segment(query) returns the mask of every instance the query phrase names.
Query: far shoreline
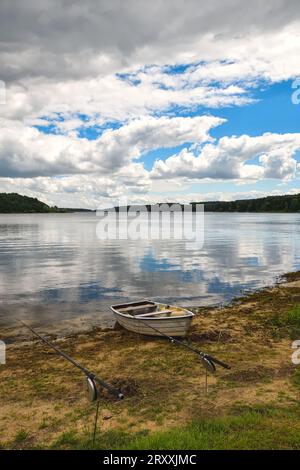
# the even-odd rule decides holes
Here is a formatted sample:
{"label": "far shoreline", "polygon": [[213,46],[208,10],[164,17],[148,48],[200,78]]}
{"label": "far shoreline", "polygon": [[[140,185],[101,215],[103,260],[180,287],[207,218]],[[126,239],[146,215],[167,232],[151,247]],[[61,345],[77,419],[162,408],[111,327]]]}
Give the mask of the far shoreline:
{"label": "far shoreline", "polygon": [[[298,194],[288,194],[277,196],[269,196],[253,199],[240,199],[232,201],[191,201],[186,204],[169,201],[167,202],[160,202],[144,205],[134,204],[123,206],[123,209],[134,209],[138,210],[146,208],[148,212],[155,206],[163,206],[163,210],[174,207],[183,209],[187,206],[191,207],[194,213],[199,205],[204,206],[204,212],[237,213],[300,213],[300,193]],[[76,208],[76,206],[71,208],[60,208],[56,206],[51,206],[35,198],[15,193],[0,193],[0,213],[57,213],[80,212],[92,212],[98,209],[94,209]],[[117,211],[121,208],[116,205],[113,209]],[[109,210],[104,208],[103,211]]]}
{"label": "far shoreline", "polygon": [[[35,214],[39,215],[43,214],[50,215],[58,215],[56,214],[64,215],[84,213],[90,213],[94,214],[99,211],[96,209],[90,209],[92,210],[87,209],[75,210],[70,209],[62,210],[64,209],[56,211],[48,212],[0,212],[0,215],[33,215]],[[289,215],[295,214],[299,215],[300,211],[291,212],[275,211],[256,211],[258,212],[250,211],[206,211],[205,209],[205,213],[210,214],[254,214],[252,215],[259,214],[291,214]],[[105,209],[99,209],[100,212],[103,211],[105,212]]]}

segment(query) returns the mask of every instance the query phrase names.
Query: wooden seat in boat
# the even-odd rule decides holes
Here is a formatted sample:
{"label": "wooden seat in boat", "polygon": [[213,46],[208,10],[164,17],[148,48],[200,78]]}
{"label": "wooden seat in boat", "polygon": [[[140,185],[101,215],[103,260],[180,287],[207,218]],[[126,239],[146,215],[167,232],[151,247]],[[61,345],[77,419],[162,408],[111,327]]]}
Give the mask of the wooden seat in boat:
{"label": "wooden seat in boat", "polygon": [[144,312],[146,313],[154,311],[157,309],[157,306],[149,303],[150,304],[146,304],[134,306],[128,306],[124,308],[120,308],[119,310],[120,312],[125,314],[127,313],[134,314],[140,312]]}
{"label": "wooden seat in boat", "polygon": [[140,314],[136,315],[137,318],[143,317],[147,317],[158,316],[171,315],[173,312],[170,310],[160,310],[155,312]]}

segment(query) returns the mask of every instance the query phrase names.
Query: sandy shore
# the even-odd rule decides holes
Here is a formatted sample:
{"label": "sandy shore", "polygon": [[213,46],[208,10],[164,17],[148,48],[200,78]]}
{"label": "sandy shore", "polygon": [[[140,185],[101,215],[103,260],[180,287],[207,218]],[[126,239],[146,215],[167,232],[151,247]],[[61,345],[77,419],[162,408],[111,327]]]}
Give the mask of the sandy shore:
{"label": "sandy shore", "polygon": [[[197,357],[183,348],[176,347],[164,339],[143,337],[118,329],[105,331],[98,329],[57,339],[57,345],[103,378],[121,389],[126,397],[123,401],[118,401],[103,392],[100,415],[101,447],[121,447],[128,438],[186,426],[195,419],[204,418],[208,420],[231,415],[240,407],[276,407],[280,410],[294,410],[299,400],[300,366],[294,366],[291,360],[293,339],[300,339],[300,322],[297,315],[300,304],[300,272],[286,275],[283,282],[275,286],[234,301],[228,307],[194,309],[197,314],[189,338],[191,344],[232,365],[231,371],[219,368],[214,376],[209,376],[208,396],[205,392],[205,373]],[[0,365],[0,445],[4,448],[77,448],[88,439],[93,425],[95,405],[88,402],[84,388],[84,376],[76,369],[34,338],[28,342],[9,344],[7,348],[7,365]],[[281,435],[284,423],[273,418],[272,423]],[[295,443],[288,440],[281,445],[285,448],[295,448]],[[300,424],[296,430],[300,438]]]}

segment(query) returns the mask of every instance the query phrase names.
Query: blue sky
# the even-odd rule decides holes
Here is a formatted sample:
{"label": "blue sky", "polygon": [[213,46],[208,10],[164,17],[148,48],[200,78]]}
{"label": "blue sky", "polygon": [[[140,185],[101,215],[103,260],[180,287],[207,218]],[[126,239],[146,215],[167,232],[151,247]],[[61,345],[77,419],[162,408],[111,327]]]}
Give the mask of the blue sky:
{"label": "blue sky", "polygon": [[[246,134],[250,136],[258,136],[265,132],[276,133],[296,133],[299,131],[300,115],[300,105],[296,105],[292,103],[292,95],[293,91],[292,86],[293,80],[287,80],[274,84],[266,83],[262,84],[256,89],[251,92],[251,96],[255,102],[239,107],[229,106],[217,111],[212,108],[206,108],[202,107],[187,113],[183,113],[177,112],[176,115],[186,115],[191,116],[208,113],[214,115],[224,118],[226,122],[211,131],[211,135],[216,139],[226,136],[239,135]],[[141,159],[148,170],[152,168],[154,161],[158,159],[164,160],[175,153],[179,152],[189,143],[185,143],[181,145],[173,148],[159,148],[144,154]],[[194,184],[183,192],[187,193],[191,191],[195,192],[200,191],[205,193],[211,191],[213,187],[217,191],[231,192],[234,188],[237,192],[240,188],[232,182],[219,182],[215,184],[211,183],[206,183]],[[269,179],[255,182],[255,189],[262,192],[275,190],[278,185],[278,180]],[[281,183],[283,185],[282,190],[287,191],[295,186],[294,180]],[[243,185],[243,191],[247,193],[253,189],[253,183]],[[300,153],[296,151],[295,158],[299,163],[300,159]],[[257,162],[257,156],[254,161]]]}
{"label": "blue sky", "polygon": [[[274,84],[266,83],[251,92],[251,95],[256,102],[239,107],[230,106],[217,110],[213,108],[203,108],[184,113],[176,112],[176,115],[185,115],[192,116],[209,113],[226,119],[226,122],[211,131],[211,135],[217,139],[227,135],[238,135],[246,134],[252,136],[258,136],[265,132],[280,133],[298,133],[300,126],[300,107],[292,103],[292,79]],[[158,158],[164,159],[185,147],[185,143],[172,149],[157,149],[144,155],[145,166],[149,169],[152,167],[153,161]]]}
{"label": "blue sky", "polygon": [[[234,106],[230,105],[216,110],[215,108],[201,106],[194,109],[178,109],[174,107],[168,110],[164,113],[156,113],[160,116],[164,114],[179,116],[196,116],[209,114],[226,119],[226,122],[211,131],[211,135],[217,139],[227,135],[239,135],[246,134],[252,136],[258,136],[265,132],[280,133],[296,133],[299,131],[300,113],[300,103],[298,106],[292,103],[292,94],[294,90],[292,88],[293,80],[287,80],[275,84],[269,83],[263,83],[253,90],[249,94],[254,101],[243,106]],[[140,158],[144,162],[147,169],[151,169],[153,162],[158,158],[163,160],[174,153],[180,151],[189,142],[185,142],[184,144],[170,148],[166,148],[162,147],[146,153]],[[98,125],[89,127],[80,127],[78,134],[82,137],[93,140],[100,136],[106,129],[116,129],[121,127],[123,122],[113,121],[108,121],[102,125]],[[48,125],[36,125],[35,127],[45,133],[55,133],[56,129],[55,123],[65,121],[63,116],[57,115],[54,121]],[[77,114],[84,124],[89,122],[89,115]],[[175,74],[180,65],[168,73],[171,75]],[[183,71],[186,66],[182,66]],[[137,85],[134,81],[132,85]]]}
{"label": "blue sky", "polygon": [[246,134],[255,136],[265,132],[280,133],[299,132],[300,107],[293,104],[291,99],[293,90],[292,87],[293,80],[288,80],[273,84],[266,83],[261,87],[253,91],[252,95],[256,102],[243,107],[232,107],[218,111],[218,115],[227,119],[227,122],[219,129],[212,130],[212,135],[217,138],[223,136],[222,131],[228,135],[235,135]]}

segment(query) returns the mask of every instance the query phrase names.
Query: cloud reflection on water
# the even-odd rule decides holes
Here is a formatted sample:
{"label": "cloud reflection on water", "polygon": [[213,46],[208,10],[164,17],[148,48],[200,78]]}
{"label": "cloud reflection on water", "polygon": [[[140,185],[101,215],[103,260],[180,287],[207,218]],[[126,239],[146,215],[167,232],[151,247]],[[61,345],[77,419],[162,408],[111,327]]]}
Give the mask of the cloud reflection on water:
{"label": "cloud reflection on water", "polygon": [[0,215],[0,287],[2,306],[0,314],[19,305],[39,305],[41,318],[51,304],[57,305],[53,310],[59,318],[71,318],[79,315],[88,316],[97,313],[93,321],[97,322],[107,307],[117,299],[129,299],[150,297],[186,305],[211,305],[229,300],[243,290],[258,288],[273,282],[276,276],[300,267],[299,249],[300,245],[299,231],[300,223],[300,214],[209,214],[205,213],[205,236],[204,245],[194,245],[192,249],[186,249],[186,240],[119,240],[99,240],[96,235],[96,214],[60,214]]}

